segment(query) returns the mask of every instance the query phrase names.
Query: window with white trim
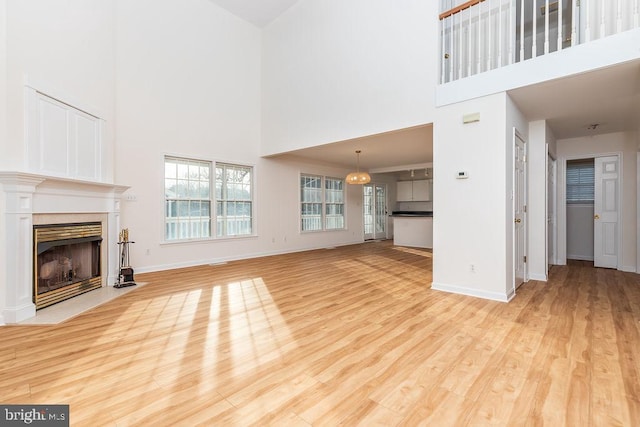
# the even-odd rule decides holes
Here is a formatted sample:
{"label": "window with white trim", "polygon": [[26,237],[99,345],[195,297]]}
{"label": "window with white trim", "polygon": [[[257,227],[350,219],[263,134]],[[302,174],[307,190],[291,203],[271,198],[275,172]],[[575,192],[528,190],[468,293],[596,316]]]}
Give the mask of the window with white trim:
{"label": "window with white trim", "polygon": [[344,201],[345,199],[344,192],[344,180],[335,178],[303,174],[300,178],[301,224],[301,231],[315,231],[345,229]]}
{"label": "window with white trim", "polygon": [[567,161],[566,176],[566,199],[568,203],[594,203],[595,172],[594,159],[586,159],[584,160],[573,160]]}
{"label": "window with white trim", "polygon": [[165,240],[174,240],[206,238],[211,237],[211,193],[210,188],[211,162],[173,157],[165,157]]}
{"label": "window with white trim", "polygon": [[240,236],[252,235],[253,231],[252,174],[252,167],[237,165],[216,163],[216,223],[217,237]]}
{"label": "window with white trim", "polygon": [[[165,241],[204,239],[214,237],[227,237],[253,235],[253,168],[249,166],[236,165],[199,160],[165,156]],[[215,183],[212,172],[215,168]],[[215,195],[211,190],[215,184]],[[215,210],[211,208],[215,199]],[[211,228],[215,223],[215,231]]]}

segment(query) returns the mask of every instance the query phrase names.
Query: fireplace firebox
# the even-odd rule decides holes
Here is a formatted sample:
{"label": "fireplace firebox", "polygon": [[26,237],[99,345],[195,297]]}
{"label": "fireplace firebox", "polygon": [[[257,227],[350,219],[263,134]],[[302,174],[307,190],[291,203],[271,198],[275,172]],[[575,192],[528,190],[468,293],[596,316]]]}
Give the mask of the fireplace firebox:
{"label": "fireplace firebox", "polygon": [[33,301],[37,310],[81,294],[102,287],[101,270],[101,260],[102,224],[98,222],[85,223],[38,225],[34,225],[34,282]]}

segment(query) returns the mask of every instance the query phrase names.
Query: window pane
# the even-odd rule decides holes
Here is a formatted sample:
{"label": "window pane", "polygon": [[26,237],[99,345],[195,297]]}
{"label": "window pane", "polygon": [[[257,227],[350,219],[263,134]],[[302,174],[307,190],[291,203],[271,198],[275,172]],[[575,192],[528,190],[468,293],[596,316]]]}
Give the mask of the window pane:
{"label": "window pane", "polygon": [[248,235],[252,234],[252,168],[238,165],[222,164],[217,164],[216,169],[216,197],[218,209],[216,213],[217,220],[216,225],[217,229],[216,234],[219,236],[225,236]]}
{"label": "window pane", "polygon": [[169,240],[208,237],[210,233],[211,218],[210,214],[209,173],[211,166],[210,162],[196,160],[165,157],[165,239]]}
{"label": "window pane", "polygon": [[330,178],[325,178],[325,229],[340,229],[344,228],[344,182],[342,179]]}

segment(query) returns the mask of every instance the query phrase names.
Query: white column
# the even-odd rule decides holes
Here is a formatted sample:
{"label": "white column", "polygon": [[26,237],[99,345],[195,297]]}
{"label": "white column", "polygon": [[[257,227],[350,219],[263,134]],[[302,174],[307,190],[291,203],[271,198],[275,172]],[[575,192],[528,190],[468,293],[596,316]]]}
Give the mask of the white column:
{"label": "white column", "polygon": [[0,242],[3,246],[5,257],[4,271],[0,275],[0,312],[4,323],[17,323],[28,318],[35,316],[35,305],[33,301],[33,251],[32,247],[33,225],[33,197],[36,187],[44,180],[19,173],[0,173],[0,181],[5,210],[0,222],[4,237]]}
{"label": "white column", "polygon": [[113,199],[111,202],[111,208],[108,213],[108,222],[107,226],[108,230],[108,261],[107,286],[112,286],[116,283],[119,273],[119,259],[118,236],[121,229],[120,214],[121,195],[129,187],[117,187]]}

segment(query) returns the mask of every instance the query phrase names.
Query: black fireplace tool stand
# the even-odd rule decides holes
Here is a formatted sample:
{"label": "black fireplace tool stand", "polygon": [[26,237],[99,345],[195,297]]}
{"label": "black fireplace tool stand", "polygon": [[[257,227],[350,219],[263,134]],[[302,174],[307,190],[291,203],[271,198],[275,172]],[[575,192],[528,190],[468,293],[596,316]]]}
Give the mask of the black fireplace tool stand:
{"label": "black fireplace tool stand", "polygon": [[131,286],[135,286],[136,284],[134,280],[134,270],[130,265],[129,248],[129,244],[136,243],[132,241],[126,240],[122,240],[118,242],[120,255],[120,264],[118,277],[117,281],[114,285],[115,288],[121,288]]}

